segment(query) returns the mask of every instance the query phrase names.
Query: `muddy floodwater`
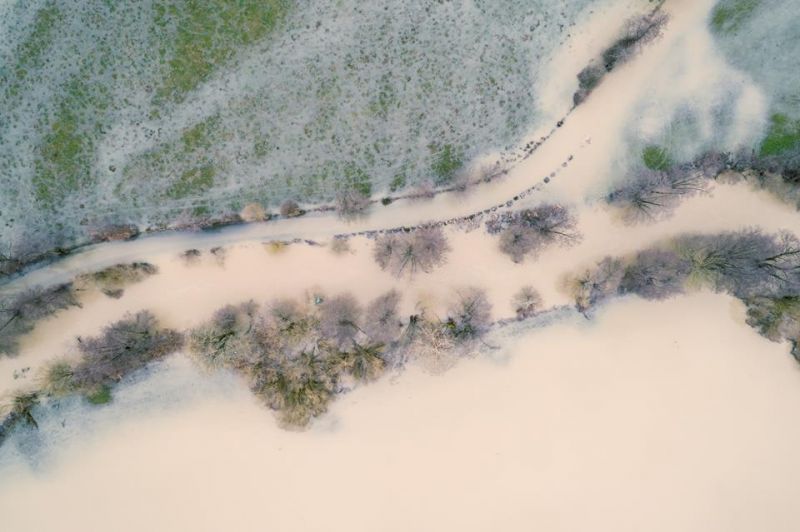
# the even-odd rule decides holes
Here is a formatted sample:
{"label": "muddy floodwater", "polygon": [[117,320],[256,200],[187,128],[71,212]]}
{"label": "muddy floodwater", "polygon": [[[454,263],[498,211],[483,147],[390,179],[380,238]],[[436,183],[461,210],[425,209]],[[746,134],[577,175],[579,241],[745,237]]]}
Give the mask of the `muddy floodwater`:
{"label": "muddy floodwater", "polygon": [[[768,128],[770,97],[748,74],[729,65],[712,38],[715,0],[609,0],[587,10],[556,52],[537,63],[536,126],[517,142],[517,152],[531,151],[505,167],[507,173],[423,198],[381,201],[376,191],[371,209],[359,217],[338,216],[320,205],[303,205],[310,213],[207,231],[167,231],[128,241],[98,243],[0,281],[0,296],[65,282],[112,265],[142,261],[158,271],[110,296],[76,282],[76,304],[44,317],[19,336],[18,354],[0,357],[0,399],[35,393],[44,405],[26,413],[35,420],[0,434],[0,532],[85,531],[434,531],[795,532],[800,529],[797,494],[800,471],[800,367],[787,341],[771,342],[746,321],[754,300],[770,296],[773,310],[794,305],[795,293],[727,295],[723,286],[691,278],[660,301],[647,301],[620,288],[587,310],[566,282],[609,256],[626,258],[682,235],[758,231],[761,238],[800,245],[787,234],[800,232],[800,210],[756,178],[731,164],[653,219],[629,224],[608,193],[648,162],[641,148],[668,128],[678,147],[704,142],[719,154],[755,147]],[[428,319],[456,339],[449,313],[458,294],[473,287],[485,292],[487,323],[445,372],[415,362],[391,365],[373,382],[337,388],[329,409],[298,430],[288,430],[231,368],[210,371],[189,354],[191,343],[126,375],[113,375],[113,390],[97,405],[79,386],[57,398],[43,383],[44,370],[55,360],[78,361],[85,338],[100,336],[110,323],[147,309],[162,327],[186,333],[208,322],[221,307],[251,300],[262,306],[283,297],[319,306],[338,294],[348,294],[361,309],[389,290],[397,291],[397,327]],[[514,263],[485,225],[494,215],[555,204],[574,219],[574,234]],[[441,264],[414,275],[393,275],[375,261],[376,234],[433,223],[439,224],[448,247]],[[577,74],[620,36],[620,20],[657,9],[669,17],[661,33],[608,73],[580,105],[572,106]],[[541,309],[519,321],[514,296],[527,286],[541,296]],[[788,311],[768,331],[775,337],[797,333]],[[503,154],[486,152],[468,167],[472,177]],[[800,270],[794,262],[780,280],[785,281]],[[650,147],[667,162],[666,148]],[[768,258],[797,255],[796,248]],[[214,102],[210,87],[200,100]]]}
{"label": "muddy floodwater", "polygon": [[[503,348],[462,363],[443,376],[432,376],[412,369],[393,380],[386,380],[348,394],[310,432],[284,432],[235,379],[189,379],[167,394],[168,380],[139,382],[125,393],[178,396],[175,406],[157,407],[145,415],[117,418],[111,413],[96,422],[91,436],[72,437],[46,457],[49,467],[37,471],[5,455],[0,483],[0,510],[7,530],[358,530],[531,530],[531,523],[548,530],[796,531],[795,483],[800,473],[800,427],[795,421],[800,402],[800,370],[782,345],[770,343],[743,325],[743,308],[727,297],[701,293],[658,304],[626,299],[602,312],[593,323],[578,317],[507,340]],[[186,371],[177,361],[165,371],[180,376]],[[65,411],[65,424],[75,422]]]}

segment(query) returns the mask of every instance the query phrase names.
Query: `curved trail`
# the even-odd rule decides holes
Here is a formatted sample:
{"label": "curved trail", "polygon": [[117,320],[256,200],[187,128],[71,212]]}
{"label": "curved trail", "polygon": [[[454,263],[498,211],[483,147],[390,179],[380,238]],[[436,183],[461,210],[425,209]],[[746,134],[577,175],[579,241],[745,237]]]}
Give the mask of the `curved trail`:
{"label": "curved trail", "polygon": [[[325,240],[340,234],[386,230],[469,216],[503,205],[524,193],[537,191],[539,199],[553,198],[568,204],[584,197],[608,171],[609,155],[616,145],[631,107],[642,96],[640,86],[687,27],[703,22],[708,10],[707,1],[693,3],[686,0],[675,0],[662,6],[672,17],[662,38],[648,46],[640,55],[611,73],[586,101],[571,112],[568,119],[529,157],[510,170],[506,176],[487,183],[479,183],[466,192],[447,192],[425,201],[399,200],[387,206],[376,206],[365,219],[345,222],[331,214],[315,214],[299,218],[247,224],[198,233],[172,232],[146,236],[130,241],[95,244],[56,262],[42,267],[10,281],[2,289],[11,291],[28,286],[53,284],[68,281],[80,273],[97,270],[118,263],[139,260],[168,251],[178,252],[190,248],[204,249],[249,241],[307,239]],[[534,142],[543,135],[537,134],[520,144]],[[551,180],[545,187],[544,178]]]}

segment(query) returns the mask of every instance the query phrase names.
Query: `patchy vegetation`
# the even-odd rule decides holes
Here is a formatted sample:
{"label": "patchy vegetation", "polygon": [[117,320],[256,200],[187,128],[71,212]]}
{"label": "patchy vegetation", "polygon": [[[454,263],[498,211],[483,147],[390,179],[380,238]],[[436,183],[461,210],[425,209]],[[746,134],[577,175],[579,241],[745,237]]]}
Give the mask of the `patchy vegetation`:
{"label": "patchy vegetation", "polygon": [[[88,243],[98,225],[130,225],[143,230],[202,225],[229,218],[251,204],[261,204],[267,212],[289,197],[309,205],[336,202],[346,218],[362,211],[367,199],[432,180],[445,185],[475,156],[500,149],[508,161],[517,156],[516,141],[536,123],[537,71],[594,0],[578,0],[567,6],[541,5],[534,9],[519,0],[462,4],[416,0],[401,4],[388,2],[265,0],[156,0],[134,4],[100,0],[38,1],[8,4],[2,26],[4,41],[0,88],[0,191],[0,266],[5,273],[54,251]],[[248,219],[260,219],[260,211],[246,212]]]}
{"label": "patchy vegetation", "polygon": [[9,355],[16,355],[19,349],[19,341],[20,337],[32,331],[37,322],[55,314],[59,311],[74,306],[79,306],[72,283],[68,283],[47,288],[32,288],[15,295],[11,295],[0,298],[0,354]]}
{"label": "patchy vegetation", "polygon": [[690,234],[678,237],[659,246],[643,250],[632,256],[620,258],[606,257],[594,267],[571,279],[569,284],[579,311],[586,313],[610,297],[627,294],[634,294],[649,300],[663,299],[680,293],[689,287],[708,287],[715,291],[727,293],[743,301],[748,308],[748,323],[772,341],[789,340],[795,351],[800,331],[800,241],[796,236],[786,233],[771,236],[755,229],[709,235]]}
{"label": "patchy vegetation", "polygon": [[728,33],[736,32],[740,28],[742,24],[760,4],[761,0],[721,0],[713,9],[711,17],[711,27],[715,32]]}
{"label": "patchy vegetation", "polygon": [[667,15],[659,11],[628,20],[622,34],[610,47],[603,51],[600,57],[594,60],[578,74],[579,87],[573,96],[573,103],[577,105],[584,101],[589,95],[601,82],[604,77],[616,67],[632,59],[644,46],[660,36],[668,20]]}
{"label": "patchy vegetation", "polygon": [[318,294],[306,302],[280,299],[260,308],[253,302],[226,306],[216,312],[210,321],[189,333],[189,351],[205,366],[213,369],[228,368],[241,373],[247,380],[251,388],[278,416],[280,423],[286,427],[303,428],[314,418],[324,413],[336,395],[347,391],[357,384],[376,380],[390,368],[401,366],[413,357],[424,363],[453,359],[459,346],[465,349],[486,332],[491,324],[489,304],[483,291],[470,288],[462,291],[444,321],[424,315],[411,316],[405,323],[398,315],[399,294],[395,291],[386,292],[362,308],[352,295],[346,293],[327,298]]}
{"label": "patchy vegetation", "polygon": [[527,255],[535,256],[544,248],[553,244],[568,245],[577,242],[580,236],[576,230],[576,219],[565,207],[552,204],[545,204],[534,208],[502,213],[486,222],[486,228],[489,234],[500,234],[500,250],[511,257],[514,262],[522,262]]}
{"label": "patchy vegetation", "polygon": [[375,260],[382,270],[387,270],[398,278],[406,274],[410,277],[419,272],[428,272],[443,264],[450,249],[443,231],[439,226],[426,226],[407,232],[386,234],[377,238],[374,245],[373,254]]}
{"label": "patchy vegetation", "polygon": [[100,289],[107,297],[118,298],[122,296],[124,289],[128,286],[142,281],[149,277],[158,273],[157,267],[149,263],[143,262],[135,262],[128,264],[118,264],[93,273],[81,275],[75,281],[76,286],[80,288],[93,287]]}

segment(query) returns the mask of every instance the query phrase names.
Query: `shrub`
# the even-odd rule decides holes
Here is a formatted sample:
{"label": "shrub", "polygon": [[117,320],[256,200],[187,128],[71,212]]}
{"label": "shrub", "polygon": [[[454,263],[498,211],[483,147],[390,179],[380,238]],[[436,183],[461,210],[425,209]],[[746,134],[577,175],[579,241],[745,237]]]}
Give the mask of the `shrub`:
{"label": "shrub", "polygon": [[253,349],[250,335],[254,329],[257,311],[255,303],[251,301],[237,305],[227,305],[215,312],[210,322],[192,331],[189,336],[188,343],[189,351],[197,356],[205,366],[213,368],[220,367],[236,367],[240,365],[242,360],[250,359],[250,354]]}
{"label": "shrub", "polygon": [[305,213],[300,208],[296,201],[290,200],[286,200],[281,204],[280,209],[280,215],[287,218],[299,216]]}
{"label": "shrub", "polygon": [[438,226],[421,227],[409,233],[384,235],[376,239],[373,254],[375,260],[382,270],[387,270],[395,276],[400,277],[406,273],[411,276],[420,271],[429,272],[435,267],[444,263],[446,255],[450,249],[443,231]]}
{"label": "shrub", "polygon": [[342,367],[345,372],[353,376],[357,381],[364,382],[374,381],[382,375],[386,367],[386,363],[381,354],[384,349],[384,345],[380,343],[370,344],[363,346],[356,343],[352,350],[341,354],[342,358]]}
{"label": "shrub", "polygon": [[98,288],[110,297],[114,297],[116,293],[122,294],[122,290],[128,285],[140,282],[148,277],[158,273],[158,268],[150,263],[142,262],[135,262],[128,264],[118,264],[93,273],[81,275],[76,279],[76,283],[82,286],[94,286]]}

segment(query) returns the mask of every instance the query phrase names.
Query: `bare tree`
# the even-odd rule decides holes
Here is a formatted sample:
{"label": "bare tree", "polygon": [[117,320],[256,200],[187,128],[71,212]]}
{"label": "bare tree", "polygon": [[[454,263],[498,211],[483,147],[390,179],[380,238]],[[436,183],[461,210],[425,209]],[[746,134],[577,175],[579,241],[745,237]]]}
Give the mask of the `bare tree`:
{"label": "bare tree", "polygon": [[387,270],[399,278],[406,273],[411,276],[420,271],[429,272],[435,267],[444,263],[446,255],[450,249],[443,231],[437,226],[429,226],[419,228],[408,233],[383,235],[376,240],[373,254],[375,260],[383,270]]}
{"label": "bare tree", "polygon": [[484,290],[478,288],[470,287],[459,292],[456,302],[452,305],[448,312],[448,317],[445,323],[447,329],[451,335],[459,341],[468,340],[473,340],[483,335],[489,328],[491,324],[491,306]]}
{"label": "bare tree", "polygon": [[401,330],[402,324],[397,313],[397,309],[400,299],[400,294],[395,290],[391,290],[372,301],[368,306],[365,313],[365,323],[364,330],[368,337],[373,341],[378,343],[387,344],[397,339]]}
{"label": "bare tree", "polygon": [[675,245],[688,259],[692,265],[693,274],[701,280],[710,284],[715,290],[728,292],[735,296],[743,299],[759,295],[778,296],[796,294],[800,288],[800,240],[788,233],[782,233],[776,237],[768,235],[756,229],[734,232],[726,232],[714,235],[690,235],[679,238]]}
{"label": "bare tree", "polygon": [[536,290],[529,286],[524,286],[513,297],[512,302],[517,318],[521,320],[528,318],[541,311],[542,307],[542,298]]}
{"label": "bare tree", "polygon": [[670,250],[652,248],[638,252],[633,260],[625,269],[619,288],[621,293],[634,293],[646,299],[663,299],[682,292],[685,283],[691,270],[691,263],[685,258]]}
{"label": "bare tree", "polygon": [[654,220],[670,214],[683,199],[699,193],[707,191],[707,184],[700,172],[682,167],[677,167],[668,171],[654,170],[643,168],[637,170],[633,177],[620,187],[609,194],[607,198],[608,203],[621,209],[626,222],[633,223],[648,220]]}
{"label": "bare tree", "polygon": [[19,338],[33,330],[36,322],[72,306],[80,306],[71,283],[67,283],[46,288],[37,287],[26,290],[16,295],[8,295],[0,298],[0,354],[13,355],[18,353],[19,347]]}
{"label": "bare tree", "polygon": [[82,361],[75,367],[74,376],[77,386],[83,389],[90,389],[109,385],[120,380],[127,375],[153,361],[179,349],[182,343],[182,337],[178,332],[168,329],[159,329],[155,316],[148,311],[141,311],[133,315],[129,315],[105,328],[100,336],[86,339],[78,338],[78,345],[82,355]]}
{"label": "bare tree", "polygon": [[521,262],[526,255],[537,253],[546,246],[555,244],[568,245],[578,241],[580,236],[576,229],[577,222],[572,214],[563,206],[552,204],[544,204],[532,209],[527,209],[511,212],[506,212],[494,217],[486,223],[487,231],[491,234],[501,234],[500,249],[511,257],[514,262]]}
{"label": "bare tree", "polygon": [[217,310],[209,322],[195,329],[189,334],[188,347],[190,352],[198,357],[204,365],[212,368],[223,367],[240,367],[255,358],[253,338],[256,332],[257,310],[255,303],[251,301],[236,305],[227,305]]}
{"label": "bare tree", "polygon": [[352,219],[357,218],[365,214],[370,205],[370,199],[368,195],[356,187],[350,186],[346,186],[337,192],[335,200],[336,211],[342,219]]}
{"label": "bare tree", "polygon": [[571,287],[575,299],[576,307],[580,312],[585,313],[608,298],[618,293],[624,270],[623,261],[610,257],[605,257],[593,268],[586,270],[583,274],[572,280]]}
{"label": "bare tree", "polygon": [[348,350],[352,348],[355,342],[356,335],[362,330],[359,324],[361,321],[362,309],[352,294],[346,293],[331,298],[322,303],[320,307],[320,331],[324,339],[331,342],[338,350]]}

